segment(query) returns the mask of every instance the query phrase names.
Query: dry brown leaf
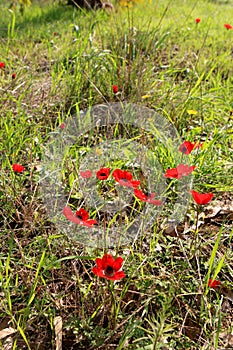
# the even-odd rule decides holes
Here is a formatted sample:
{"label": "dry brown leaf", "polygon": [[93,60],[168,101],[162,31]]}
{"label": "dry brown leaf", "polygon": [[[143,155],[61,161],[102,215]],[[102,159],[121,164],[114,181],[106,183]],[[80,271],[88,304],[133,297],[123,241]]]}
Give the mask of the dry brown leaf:
{"label": "dry brown leaf", "polygon": [[11,327],[7,328],[6,328],[0,331],[0,339],[3,339],[8,336],[16,332],[17,332],[17,330]]}
{"label": "dry brown leaf", "polygon": [[204,216],[207,218],[212,218],[216,216],[221,213],[226,215],[228,214],[232,214],[233,212],[233,204],[232,195],[228,194],[229,193],[225,193],[220,197],[222,197],[221,200],[218,199],[211,203],[207,206],[205,208],[206,215]]}

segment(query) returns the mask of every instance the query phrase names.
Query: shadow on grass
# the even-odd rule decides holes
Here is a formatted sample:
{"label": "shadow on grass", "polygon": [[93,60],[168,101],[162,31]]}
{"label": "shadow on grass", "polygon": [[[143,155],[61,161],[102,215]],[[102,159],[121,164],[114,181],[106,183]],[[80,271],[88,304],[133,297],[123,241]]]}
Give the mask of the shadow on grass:
{"label": "shadow on grass", "polygon": [[[66,4],[56,4],[50,3],[49,5],[45,5],[41,6],[33,5],[29,7],[26,11],[24,15],[21,15],[19,11],[15,9],[14,14],[16,19],[15,24],[15,32],[27,33],[33,31],[35,35],[36,31],[44,31],[46,26],[57,26],[57,30],[59,31],[60,26],[67,22],[72,22],[75,17],[86,16],[91,11],[75,8]],[[3,21],[0,30],[0,36],[4,38],[8,36],[8,27],[12,22],[13,15],[6,7],[3,12]]]}

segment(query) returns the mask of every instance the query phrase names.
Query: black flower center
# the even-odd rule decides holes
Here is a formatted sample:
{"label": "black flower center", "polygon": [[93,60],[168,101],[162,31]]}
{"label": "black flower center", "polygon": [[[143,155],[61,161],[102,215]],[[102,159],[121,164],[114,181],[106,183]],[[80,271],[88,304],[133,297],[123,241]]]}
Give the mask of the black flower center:
{"label": "black flower center", "polygon": [[102,172],[101,174],[100,172],[100,176],[106,176],[106,173]]}
{"label": "black flower center", "polygon": [[188,150],[184,145],[181,149],[181,150],[183,153],[188,152]]}
{"label": "black flower center", "polygon": [[77,215],[77,219],[78,217],[80,220],[84,220],[83,219],[82,215]]}
{"label": "black flower center", "polygon": [[113,277],[115,272],[113,268],[113,267],[108,265],[104,271],[104,274],[108,277]]}

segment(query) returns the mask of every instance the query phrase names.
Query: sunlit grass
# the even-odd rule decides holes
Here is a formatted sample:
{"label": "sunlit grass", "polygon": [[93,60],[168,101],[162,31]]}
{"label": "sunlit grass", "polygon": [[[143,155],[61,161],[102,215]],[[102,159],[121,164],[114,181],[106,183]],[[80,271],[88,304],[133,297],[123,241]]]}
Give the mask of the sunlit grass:
{"label": "sunlit grass", "polygon": [[[231,244],[232,232],[233,151],[232,120],[233,103],[232,94],[232,31],[223,27],[225,23],[231,23],[232,2],[194,1],[175,1],[162,0],[135,4],[131,7],[115,5],[114,12],[77,10],[57,2],[43,3],[34,2],[21,13],[19,8],[9,11],[7,1],[1,3],[2,18],[0,48],[0,60],[6,64],[0,71],[1,107],[0,132],[1,175],[0,180],[0,314],[2,321],[0,329],[11,327],[15,329],[12,339],[12,349],[55,349],[54,317],[61,316],[63,320],[63,349],[95,349],[200,349],[229,348],[225,334],[231,334],[232,256]],[[133,244],[123,244],[108,250],[110,254],[123,256],[126,278],[115,284],[95,276],[92,272],[96,257],[102,257],[106,249],[82,245],[64,234],[52,221],[46,212],[40,190],[42,161],[49,135],[62,131],[58,126],[80,110],[99,104],[129,102],[153,109],[175,126],[182,140],[202,142],[203,146],[181,160],[195,166],[192,188],[200,192],[214,192],[214,198],[209,207],[202,207],[200,211],[191,200],[185,220],[175,229],[166,226],[166,216],[178,195],[177,180],[168,181],[166,190],[167,202],[150,230],[145,230]],[[83,205],[82,194],[79,190],[79,167],[84,156],[94,148],[101,158],[101,143],[122,138],[136,142],[143,142],[156,153],[162,170],[177,166],[175,157],[152,135],[140,129],[116,124],[85,132],[67,152],[62,169],[62,182],[66,195],[71,198],[72,210]],[[116,223],[124,230],[145,205],[134,198],[130,211],[107,216],[98,208],[88,208],[93,218],[103,221],[106,230]],[[113,162],[101,165],[133,171],[134,177],[140,176],[146,191],[147,182],[137,167],[120,157]],[[114,181],[110,178],[109,182],[98,184],[98,193],[111,199],[116,194]],[[220,279],[222,286],[216,290],[207,288],[208,278]],[[26,170],[19,174],[13,172],[12,163],[21,163]],[[0,339],[0,348],[6,346],[6,338]],[[119,90],[115,95],[112,90],[112,85],[117,85]],[[201,19],[200,23],[194,22],[197,17]]]}

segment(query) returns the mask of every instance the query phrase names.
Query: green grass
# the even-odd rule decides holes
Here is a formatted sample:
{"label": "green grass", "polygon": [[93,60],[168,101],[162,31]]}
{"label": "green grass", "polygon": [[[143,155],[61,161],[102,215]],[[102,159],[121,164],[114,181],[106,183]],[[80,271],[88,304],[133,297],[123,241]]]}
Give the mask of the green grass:
{"label": "green grass", "polygon": [[[232,1],[177,1],[159,0],[136,5],[131,9],[117,7],[115,12],[76,10],[53,1],[33,2],[22,14],[18,7],[10,13],[7,1],[1,1],[2,22],[0,26],[0,61],[5,62],[5,68],[0,70],[1,107],[0,130],[0,157],[1,163],[0,192],[0,330],[13,326],[15,333],[7,339],[12,343],[11,349],[56,349],[55,316],[61,316],[63,323],[63,349],[147,349],[231,349],[232,320],[232,215],[233,167],[232,30],[224,29],[224,23],[231,23]],[[53,182],[58,179],[73,211],[86,205],[91,217],[101,222],[107,232],[115,225],[123,234],[146,206],[138,200],[131,199],[130,206],[118,213],[106,213],[92,202],[85,202],[84,195],[94,196],[91,189],[80,188],[79,165],[95,166],[96,158],[101,166],[131,170],[135,178],[140,178],[146,191],[150,185],[140,166],[132,161],[133,148],[121,157],[123,139],[133,145],[143,144],[157,159],[159,172],[175,166],[181,161],[196,166],[191,187],[200,192],[214,192],[214,198],[208,207],[201,207],[197,220],[197,209],[190,198],[187,212],[175,231],[166,231],[166,220],[174,209],[174,203],[182,194],[183,182],[167,180],[162,190],[157,183],[156,192],[168,198],[149,230],[145,224],[137,239],[130,243],[117,245],[109,249],[90,245],[93,238],[89,231],[82,232],[81,237],[88,232],[89,245],[75,241],[75,231],[64,233],[63,225],[65,218],[57,218],[62,225],[54,224],[49,208],[45,208],[41,191],[44,172],[59,169],[57,177],[51,174],[49,181]],[[162,144],[152,131],[144,130],[142,126],[115,124],[92,128],[88,133],[88,115],[81,123],[84,133],[71,142],[63,158],[62,152],[57,152],[55,162],[46,162],[45,149],[53,134],[66,145],[65,132],[57,127],[79,111],[100,104],[112,103],[130,102],[155,111],[176,128],[180,137]],[[123,257],[126,278],[115,284],[95,276],[92,272],[96,257],[101,257],[105,251]],[[187,156],[174,152],[181,140],[203,141],[203,147]],[[97,195],[110,200],[116,198],[115,182],[111,179],[103,183],[97,182]],[[207,287],[209,277],[222,281],[222,286],[215,290]],[[20,175],[11,170],[12,163],[21,163],[26,170]],[[107,156],[100,150],[113,140],[115,146]],[[118,85],[120,93],[113,95],[111,85]],[[0,349],[6,349],[7,338],[0,340]],[[201,18],[200,24],[194,23],[197,17]],[[189,114],[188,110],[196,110],[197,114]],[[141,159],[147,155],[142,150]],[[150,122],[145,119],[145,127]]]}

